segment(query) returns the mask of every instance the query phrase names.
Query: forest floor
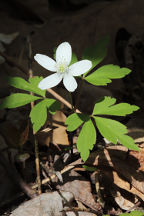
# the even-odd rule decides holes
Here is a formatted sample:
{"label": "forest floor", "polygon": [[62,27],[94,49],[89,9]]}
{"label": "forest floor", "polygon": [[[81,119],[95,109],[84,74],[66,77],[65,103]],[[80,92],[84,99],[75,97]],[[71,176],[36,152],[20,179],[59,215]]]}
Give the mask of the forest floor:
{"label": "forest floor", "polygon": [[[51,216],[74,215],[89,216],[109,214],[114,216],[119,215],[124,212],[129,212],[133,210],[144,210],[144,112],[143,108],[144,102],[144,33],[143,29],[144,11],[144,0],[139,0],[139,4],[133,0],[101,1],[71,5],[64,4],[61,8],[49,4],[44,0],[33,0],[21,3],[21,0],[13,1],[0,1],[0,25],[1,29],[0,33],[9,34],[18,32],[12,36],[12,43],[8,44],[3,44],[5,48],[4,54],[5,62],[0,65],[0,101],[12,92],[17,92],[19,91],[9,86],[5,78],[7,76],[20,76],[27,80],[29,75],[29,57],[30,45],[32,48],[32,60],[35,53],[40,53],[53,57],[54,48],[58,46],[61,42],[68,41],[71,45],[73,50],[80,61],[83,50],[86,46],[93,45],[100,39],[106,35],[110,35],[110,42],[107,56],[100,65],[109,64],[116,64],[122,67],[128,67],[132,69],[132,74],[127,78],[119,80],[115,80],[106,87],[97,87],[84,83],[78,107],[82,112],[90,113],[96,101],[105,96],[112,96],[116,98],[118,102],[126,102],[139,106],[140,110],[127,118],[117,119],[127,125],[129,134],[140,148],[140,152],[133,151],[129,151],[124,147],[120,145],[107,144],[100,136],[86,163],[83,163],[77,150],[76,145],[79,130],[72,134],[73,142],[73,154],[70,144],[71,135],[66,132],[65,122],[68,109],[64,106],[64,112],[58,111],[52,118],[50,117],[40,132],[36,136],[39,146],[39,152],[42,187],[42,194],[37,197],[38,187],[36,180],[35,160],[34,147],[34,140],[32,132],[32,128],[29,118],[30,106],[27,105],[20,108],[0,110],[0,215],[23,216],[40,216],[44,215]],[[33,60],[32,65],[33,76],[47,76],[48,72]],[[62,85],[53,89],[68,101],[70,100]],[[79,89],[72,95],[75,102]]]}

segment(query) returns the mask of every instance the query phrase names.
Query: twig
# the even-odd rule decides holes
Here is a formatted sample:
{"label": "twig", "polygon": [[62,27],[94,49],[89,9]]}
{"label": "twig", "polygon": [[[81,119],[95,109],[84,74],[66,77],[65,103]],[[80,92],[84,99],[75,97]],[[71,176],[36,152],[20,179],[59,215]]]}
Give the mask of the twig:
{"label": "twig", "polygon": [[[75,161],[68,165],[69,166],[63,167],[65,168],[61,170],[60,173],[61,175],[68,171],[72,169],[77,165],[81,165],[82,164],[81,159],[79,159]],[[57,177],[57,175],[55,174],[53,175],[52,176],[47,178],[43,180],[42,179],[42,184],[45,184],[49,182],[53,179]],[[38,184],[36,184],[32,186],[32,189],[36,189],[38,186]]]}
{"label": "twig", "polygon": [[[39,154],[38,144],[37,139],[36,139],[34,130],[33,131],[34,141],[35,153],[35,157],[36,171],[37,177],[38,189],[38,193],[40,196],[41,192],[41,185],[40,170]],[[32,64],[32,50],[30,38],[30,36],[29,34],[27,38],[28,50],[28,65],[29,71],[28,69],[29,77],[29,78],[33,77]],[[31,102],[31,110],[34,106],[34,102]],[[34,93],[30,92],[31,95],[34,95],[32,94]]]}
{"label": "twig", "polygon": [[[47,89],[48,92],[52,95],[58,100],[69,108],[72,109],[72,105],[66,100],[53,90],[51,89]],[[80,113],[81,113],[81,111],[77,109],[76,108],[75,112]]]}

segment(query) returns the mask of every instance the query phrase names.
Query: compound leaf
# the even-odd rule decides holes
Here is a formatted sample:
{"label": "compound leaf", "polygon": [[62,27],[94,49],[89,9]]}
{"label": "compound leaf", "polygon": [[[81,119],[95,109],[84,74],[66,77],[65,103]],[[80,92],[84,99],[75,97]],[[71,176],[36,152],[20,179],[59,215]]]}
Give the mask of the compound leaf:
{"label": "compound leaf", "polygon": [[125,77],[125,76],[131,72],[131,70],[127,68],[120,68],[119,66],[111,64],[107,65],[106,65],[99,68],[95,71],[86,77],[85,78],[86,81],[92,84],[97,86],[102,85],[102,86],[107,85],[107,84],[112,82],[111,79],[117,79]]}
{"label": "compound leaf", "polygon": [[45,124],[47,117],[47,109],[51,114],[55,114],[56,112],[60,107],[59,101],[58,103],[55,99],[46,98],[48,99],[45,99],[40,102],[33,107],[30,113],[31,123],[32,121],[34,131],[35,133]]}
{"label": "compound leaf", "polygon": [[84,160],[82,161],[86,161],[88,158],[90,153],[90,149],[91,151],[93,147],[96,142],[96,131],[94,126],[91,120],[89,118],[89,120],[85,122],[80,132],[77,142],[77,148],[80,153],[81,157]]}
{"label": "compound leaf", "polygon": [[124,135],[128,132],[126,126],[119,122],[118,121],[105,118],[99,117],[94,117],[95,123],[96,121],[96,126],[97,126],[102,136],[112,143],[117,144],[118,141],[122,144],[128,148],[132,150],[136,150],[138,151],[139,149],[135,143],[134,142],[132,138],[127,135]]}
{"label": "compound leaf", "polygon": [[65,123],[67,126],[68,124],[67,131],[73,131],[77,129],[82,123],[89,120],[90,119],[89,116],[88,116],[84,114],[76,113],[71,114],[66,120]]}
{"label": "compound leaf", "polygon": [[57,110],[60,110],[60,105],[59,101],[57,101],[54,99],[48,98],[50,99],[45,99],[46,105],[48,109],[48,110],[53,116],[55,114]]}
{"label": "compound leaf", "polygon": [[82,56],[82,59],[87,59],[92,61],[92,65],[93,65],[91,69],[95,67],[97,65],[104,59],[107,54],[107,49],[109,41],[109,36],[104,37],[103,39],[99,40],[95,46],[91,46],[85,49]]}
{"label": "compound leaf", "polygon": [[42,90],[39,88],[38,87],[39,82],[43,79],[43,77],[39,77],[37,76],[35,77],[29,78],[29,82],[28,82],[24,79],[20,77],[8,77],[8,83],[12,86],[16,88],[31,92],[32,92],[39,95],[44,97],[45,96],[45,92],[47,91],[43,90]]}
{"label": "compound leaf", "polygon": [[33,107],[30,113],[30,115],[31,121],[33,125],[33,129],[35,133],[43,126],[46,121],[47,117],[47,110],[46,101],[44,100],[40,102]]}
{"label": "compound leaf", "polygon": [[134,105],[131,105],[127,103],[122,103],[114,105],[114,104],[116,101],[116,99],[115,98],[107,97],[108,96],[104,97],[104,100],[99,102],[95,104],[93,112],[93,115],[111,115],[120,116],[124,116],[128,114],[130,114],[139,109],[139,107]]}
{"label": "compound leaf", "polygon": [[36,100],[41,99],[40,97],[34,96],[33,95],[20,93],[15,93],[17,94],[12,94],[4,99],[0,105],[0,109],[9,108],[14,108],[22,106],[27,104]]}

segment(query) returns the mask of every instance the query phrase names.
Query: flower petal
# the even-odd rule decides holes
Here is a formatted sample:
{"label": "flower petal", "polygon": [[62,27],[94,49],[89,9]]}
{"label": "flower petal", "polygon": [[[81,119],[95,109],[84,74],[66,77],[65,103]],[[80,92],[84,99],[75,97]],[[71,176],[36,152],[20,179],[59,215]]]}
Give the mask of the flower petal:
{"label": "flower petal", "polygon": [[36,54],[34,57],[34,58],[41,66],[50,71],[55,72],[56,72],[56,62],[51,58],[45,55],[40,54]]}
{"label": "flower petal", "polygon": [[66,73],[64,76],[63,83],[66,89],[70,92],[76,91],[75,90],[77,87],[77,83],[75,79],[70,73]]}
{"label": "flower petal", "polygon": [[62,79],[62,75],[57,73],[55,73],[45,78],[41,81],[40,82],[38,86],[41,90],[43,90],[54,87],[60,83]]}
{"label": "flower petal", "polygon": [[71,46],[68,42],[65,42],[61,43],[58,47],[56,51],[56,61],[59,62],[63,62],[67,64],[68,65],[70,64],[72,56],[72,50]]}
{"label": "flower petal", "polygon": [[92,62],[88,60],[82,60],[80,61],[75,63],[70,66],[69,69],[70,73],[74,76],[78,76],[83,74],[89,70],[92,66]]}

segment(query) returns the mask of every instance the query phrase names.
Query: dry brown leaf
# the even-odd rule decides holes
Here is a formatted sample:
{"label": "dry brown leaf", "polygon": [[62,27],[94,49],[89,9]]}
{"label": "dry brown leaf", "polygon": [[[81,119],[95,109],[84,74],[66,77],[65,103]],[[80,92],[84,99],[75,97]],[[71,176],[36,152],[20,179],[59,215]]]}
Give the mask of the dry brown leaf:
{"label": "dry brown leaf", "polygon": [[58,110],[54,116],[53,114],[51,118],[50,114],[48,117],[50,124],[47,128],[44,129],[39,132],[38,131],[37,138],[39,143],[43,145],[49,146],[50,143],[52,143],[56,145],[60,144],[61,145],[69,145],[68,135],[66,131],[66,127],[64,123],[65,123],[66,117],[63,112],[59,111]]}
{"label": "dry brown leaf", "polygon": [[[106,149],[99,152],[95,152],[91,154],[87,162],[87,164],[91,164],[100,168],[104,175],[108,177],[113,185],[117,185],[119,189],[125,190],[126,192],[131,194],[131,199],[133,196],[133,201],[127,199],[121,195],[119,197],[115,195],[114,197],[117,203],[121,203],[121,209],[123,204],[123,209],[128,209],[131,204],[134,204],[136,196],[142,198],[140,199],[144,200],[144,181],[143,183],[144,176],[144,172],[142,172],[143,169],[144,151],[142,148],[140,152],[130,151],[129,155],[125,147],[119,146],[111,146]],[[119,201],[122,200],[124,201]]]}
{"label": "dry brown leaf", "polygon": [[[121,209],[125,210],[129,210],[129,209],[134,207],[135,203],[139,200],[135,198],[134,202],[131,201],[127,199],[123,196],[121,194],[119,191],[116,191],[116,193],[114,193],[114,198],[116,202],[120,207]],[[113,195],[112,191],[111,192]]]}
{"label": "dry brown leaf", "polygon": [[53,119],[52,125],[53,127],[57,127],[57,128],[53,130],[52,142],[58,144],[65,145],[69,145],[68,135],[66,131],[66,126],[64,125],[66,118],[66,117],[63,112],[59,111],[57,111],[55,115],[52,116],[52,121]]}
{"label": "dry brown leaf", "polygon": [[97,203],[95,201],[92,194],[91,189],[91,185],[89,181],[88,181],[83,177],[79,174],[73,170],[72,169],[68,176],[66,175],[68,174],[63,175],[63,179],[64,183],[63,185],[57,185],[58,189],[70,192],[74,195],[75,199],[80,201],[81,202],[85,204],[89,207],[95,210],[96,210],[100,209],[100,205]]}

